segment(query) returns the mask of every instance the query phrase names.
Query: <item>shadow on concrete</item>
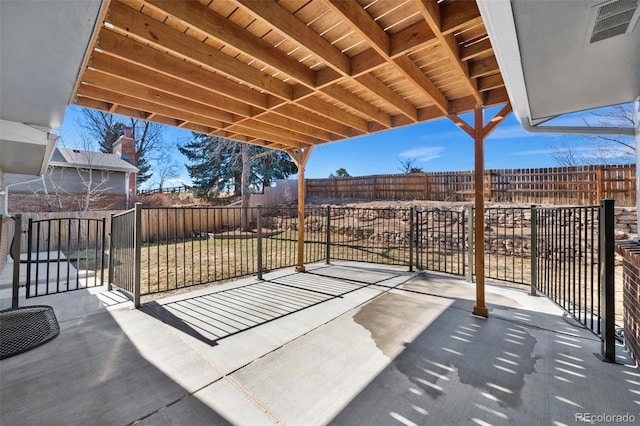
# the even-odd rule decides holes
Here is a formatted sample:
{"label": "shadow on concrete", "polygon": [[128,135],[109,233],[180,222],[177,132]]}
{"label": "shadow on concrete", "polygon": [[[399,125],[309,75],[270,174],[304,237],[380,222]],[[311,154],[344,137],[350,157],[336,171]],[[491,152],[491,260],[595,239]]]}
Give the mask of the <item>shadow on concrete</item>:
{"label": "shadow on concrete", "polygon": [[[61,332],[57,338],[34,350],[0,362],[0,373],[2,377],[0,400],[2,424],[42,425],[47,424],[130,424],[146,417],[189,396],[189,392],[144,358],[107,311],[61,324]],[[190,400],[190,416],[182,420],[194,419],[205,420],[210,424],[230,424],[227,420],[193,396]]]}
{"label": "shadow on concrete", "polygon": [[[587,413],[633,415],[638,422],[637,406],[640,392],[640,374],[621,347],[618,352],[619,364],[602,363],[595,352],[600,348],[600,339],[571,318],[526,310],[512,299],[491,294],[491,299],[498,302],[487,304],[491,312],[489,320],[469,314],[474,302],[463,296],[449,279],[450,291],[433,291],[433,285],[423,285],[429,279],[439,280],[437,275],[421,274],[417,280],[407,283],[403,289],[382,295],[361,308],[354,316],[354,321],[369,331],[377,347],[392,361],[332,419],[332,424],[343,425],[361,424],[364,420],[384,424],[549,424],[574,424],[578,416]],[[402,339],[402,329],[419,320],[415,315],[422,309],[416,299],[408,294],[451,299],[452,303],[409,342]]]}
{"label": "shadow on concrete", "polygon": [[399,276],[388,271],[366,271],[356,268],[340,272],[343,267],[322,267],[316,269],[311,273],[293,273],[275,278],[220,291],[215,290],[208,294],[181,298],[180,300],[164,303],[156,301],[143,304],[139,310],[213,347],[218,340],[243,332],[312,307],[371,285],[379,285],[383,282]]}

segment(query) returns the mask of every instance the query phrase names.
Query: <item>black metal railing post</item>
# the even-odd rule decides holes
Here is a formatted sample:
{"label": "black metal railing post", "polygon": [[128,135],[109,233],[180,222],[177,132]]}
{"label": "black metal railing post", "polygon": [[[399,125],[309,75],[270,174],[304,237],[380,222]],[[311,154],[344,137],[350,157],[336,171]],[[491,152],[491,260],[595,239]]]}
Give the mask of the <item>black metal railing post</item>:
{"label": "black metal railing post", "polygon": [[[21,242],[22,226],[22,220],[21,215],[17,214],[14,217],[13,256],[13,270],[12,293],[12,309],[17,309],[19,304],[19,294],[20,260],[20,254],[21,250],[20,246]],[[30,268],[29,264],[26,268]]]}
{"label": "black metal railing post", "polygon": [[415,238],[416,234],[415,225],[417,222],[415,219],[416,212],[415,207],[411,207],[410,209],[409,226],[410,230],[409,241],[409,271],[413,273],[414,267],[414,258]]}
{"label": "black metal railing post", "polygon": [[330,264],[331,258],[331,207],[327,205],[326,228],[326,264]]}
{"label": "black metal railing post", "polygon": [[531,273],[530,295],[535,296],[537,295],[537,269],[538,267],[537,262],[538,258],[537,243],[537,212],[536,205],[531,205],[531,217],[530,221],[531,235],[530,239]]}
{"label": "black metal railing post", "polygon": [[262,245],[262,206],[257,204],[257,218],[256,222],[257,232],[257,255],[256,253],[257,261],[257,280],[263,280],[263,276]]}
{"label": "black metal railing post", "polygon": [[141,282],[141,254],[142,232],[142,203],[137,202],[135,205],[135,216],[134,239],[134,307],[139,308],[140,304]]}
{"label": "black metal railing post", "polygon": [[108,281],[107,290],[110,291],[112,290],[112,283],[114,278],[113,273],[114,275],[114,216],[113,212],[110,216],[110,229],[108,234],[109,236],[109,245],[108,268]]}
{"label": "black metal railing post", "polygon": [[468,249],[467,256],[468,260],[467,261],[468,266],[467,273],[467,281],[473,283],[474,259],[474,221],[473,206],[469,205],[466,208],[468,218],[467,229],[467,251]]}
{"label": "black metal railing post", "polygon": [[614,241],[615,234],[614,200],[610,199],[606,199],[601,201],[599,226],[600,228],[600,245],[599,249],[600,257],[600,272],[602,289],[600,302],[602,315],[600,319],[601,322],[602,338],[601,354],[605,362],[615,362],[615,286],[614,263],[615,248]]}

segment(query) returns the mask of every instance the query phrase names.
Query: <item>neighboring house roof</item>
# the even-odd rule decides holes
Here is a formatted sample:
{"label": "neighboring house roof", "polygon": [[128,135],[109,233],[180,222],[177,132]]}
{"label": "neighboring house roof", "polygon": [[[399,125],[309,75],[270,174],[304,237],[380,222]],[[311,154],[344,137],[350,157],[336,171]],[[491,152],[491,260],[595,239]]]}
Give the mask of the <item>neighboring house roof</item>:
{"label": "neighboring house roof", "polygon": [[117,154],[60,148],[56,148],[49,163],[51,166],[62,167],[70,167],[88,169],[106,170],[113,171],[138,173],[139,169],[123,159]]}

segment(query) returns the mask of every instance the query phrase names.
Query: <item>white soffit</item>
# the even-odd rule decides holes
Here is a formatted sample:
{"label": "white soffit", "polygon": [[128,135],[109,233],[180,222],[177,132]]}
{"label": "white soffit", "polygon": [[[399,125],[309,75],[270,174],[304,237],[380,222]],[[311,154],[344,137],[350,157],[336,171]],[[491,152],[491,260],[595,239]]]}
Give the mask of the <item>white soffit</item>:
{"label": "white soffit", "polygon": [[52,150],[51,141],[46,132],[60,128],[101,10],[102,0],[52,0],[44,1],[0,0],[0,113],[2,136],[0,140],[0,171],[37,175],[47,166]]}
{"label": "white soffit", "polygon": [[591,43],[595,20],[601,7],[613,2],[598,0],[567,1],[513,0],[480,0],[478,3],[497,57],[505,83],[518,118],[530,117],[533,125],[559,115],[623,103],[632,102],[640,93],[640,27],[637,23],[637,8],[631,26],[620,34]]}

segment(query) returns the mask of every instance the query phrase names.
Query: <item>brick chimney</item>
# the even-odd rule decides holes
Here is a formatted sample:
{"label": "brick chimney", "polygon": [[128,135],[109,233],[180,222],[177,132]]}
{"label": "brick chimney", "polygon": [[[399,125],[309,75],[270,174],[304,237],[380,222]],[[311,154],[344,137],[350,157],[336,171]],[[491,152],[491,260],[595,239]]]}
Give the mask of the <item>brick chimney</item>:
{"label": "brick chimney", "polygon": [[[115,141],[112,149],[113,153],[119,155],[124,160],[137,167],[137,160],[135,150],[136,142],[133,138],[133,127],[124,127],[124,134]],[[137,193],[136,177],[136,173],[130,173],[127,178],[128,182],[127,207],[129,207],[130,201],[134,201]]]}
{"label": "brick chimney", "polygon": [[135,148],[136,142],[133,138],[133,128],[129,127],[124,127],[124,134],[115,141],[113,145],[113,153],[119,155],[123,159],[134,165],[137,165],[137,161],[135,153]]}

